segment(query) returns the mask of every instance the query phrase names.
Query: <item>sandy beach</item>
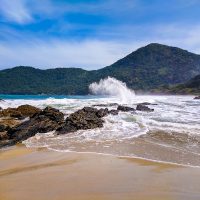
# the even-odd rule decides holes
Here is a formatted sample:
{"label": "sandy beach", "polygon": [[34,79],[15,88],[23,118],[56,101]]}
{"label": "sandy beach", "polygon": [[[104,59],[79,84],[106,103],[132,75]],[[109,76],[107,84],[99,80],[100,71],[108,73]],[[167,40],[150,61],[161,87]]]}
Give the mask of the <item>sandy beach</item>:
{"label": "sandy beach", "polygon": [[176,165],[152,162],[139,159],[118,157],[97,154],[85,153],[64,153],[52,151],[45,149],[33,149],[27,148],[23,145],[19,145],[6,150],[1,150],[0,155],[0,199],[3,200],[54,200],[78,200],[121,199],[126,200],[130,199],[145,200],[194,200],[200,199],[200,182],[199,178],[200,168],[181,167]]}

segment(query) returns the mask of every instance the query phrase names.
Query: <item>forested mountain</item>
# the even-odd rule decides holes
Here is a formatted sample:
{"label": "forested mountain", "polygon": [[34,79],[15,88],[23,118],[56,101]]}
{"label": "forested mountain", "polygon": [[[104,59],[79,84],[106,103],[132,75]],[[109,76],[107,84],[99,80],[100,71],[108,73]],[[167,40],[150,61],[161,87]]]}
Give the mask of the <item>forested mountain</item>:
{"label": "forested mountain", "polygon": [[169,85],[170,86],[176,84],[184,83],[200,73],[200,55],[194,54],[179,48],[153,43],[139,49],[135,51],[113,64],[104,68],[98,70],[88,71],[78,68],[60,68],[43,70],[30,67],[21,66],[10,69],[2,70],[0,72],[0,93],[3,94],[81,94],[88,94],[88,85],[93,82],[109,76],[114,77],[127,83],[128,86],[133,89],[146,91],[154,89],[160,88],[164,85]]}
{"label": "forested mountain", "polygon": [[164,86],[160,88],[155,89],[153,92],[160,93],[177,94],[198,94],[199,96],[200,92],[200,75],[198,75],[196,76],[187,82],[183,84],[179,84],[174,86],[175,85],[168,86]]}

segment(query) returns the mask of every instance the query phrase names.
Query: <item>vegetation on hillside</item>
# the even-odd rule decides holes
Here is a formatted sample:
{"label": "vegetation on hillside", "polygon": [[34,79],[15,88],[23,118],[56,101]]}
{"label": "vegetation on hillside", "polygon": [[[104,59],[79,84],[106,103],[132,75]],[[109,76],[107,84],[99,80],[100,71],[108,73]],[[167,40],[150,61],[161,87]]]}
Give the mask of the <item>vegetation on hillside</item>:
{"label": "vegetation on hillside", "polygon": [[[98,70],[88,71],[78,68],[60,68],[43,70],[30,67],[26,67],[22,66],[0,71],[0,93],[3,94],[71,94],[69,95],[77,94],[81,95],[89,93],[88,86],[91,82],[97,81],[108,76],[114,77],[127,83],[130,88],[137,90],[148,91],[154,89],[163,90],[171,88],[172,85],[181,84],[186,82],[200,73],[200,56],[175,47],[171,47],[159,44],[151,44],[139,49],[113,64],[104,68]],[[177,90],[182,86],[178,85]]]}

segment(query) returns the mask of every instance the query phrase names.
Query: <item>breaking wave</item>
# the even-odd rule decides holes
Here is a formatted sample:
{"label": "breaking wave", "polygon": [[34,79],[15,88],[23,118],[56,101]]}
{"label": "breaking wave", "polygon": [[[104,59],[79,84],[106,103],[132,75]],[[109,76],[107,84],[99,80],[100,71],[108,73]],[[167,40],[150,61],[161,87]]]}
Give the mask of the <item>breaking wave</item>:
{"label": "breaking wave", "polygon": [[131,103],[135,96],[135,95],[134,91],[128,88],[125,83],[116,79],[112,77],[108,77],[104,79],[102,79],[98,82],[100,83],[95,82],[89,85],[89,89],[92,94],[99,95],[106,95],[115,97],[119,99],[121,103],[122,103],[126,104]]}

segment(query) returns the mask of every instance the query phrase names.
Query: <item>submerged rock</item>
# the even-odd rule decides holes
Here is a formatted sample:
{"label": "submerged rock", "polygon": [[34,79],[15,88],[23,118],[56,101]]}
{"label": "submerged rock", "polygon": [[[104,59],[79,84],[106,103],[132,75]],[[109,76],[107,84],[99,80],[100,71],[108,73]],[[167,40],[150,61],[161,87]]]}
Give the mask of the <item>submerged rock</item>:
{"label": "submerged rock", "polygon": [[118,104],[116,103],[110,103],[106,104],[98,104],[92,105],[95,107],[107,107],[118,106]]}
{"label": "submerged rock", "polygon": [[99,128],[103,127],[103,122],[105,121],[101,118],[105,116],[110,113],[109,112],[107,108],[103,109],[98,109],[90,107],[84,107],[83,109],[79,110],[74,113],[70,114],[69,117],[66,118],[65,122],[62,126],[57,129],[57,134],[65,134],[70,132],[74,132],[78,130],[83,130],[90,129]]}
{"label": "submerged rock", "polygon": [[119,105],[117,108],[118,111],[128,112],[129,111],[135,111],[135,109],[131,107]]}
{"label": "submerged rock", "polygon": [[198,96],[193,99],[200,100],[200,96]]}
{"label": "submerged rock", "polygon": [[158,105],[158,104],[146,102],[142,102],[144,103],[138,103],[141,105],[146,105],[144,106],[153,105]]}
{"label": "submerged rock", "polygon": [[147,106],[142,104],[138,104],[136,108],[136,110],[141,111],[149,112],[153,112],[155,110],[148,107]]}

